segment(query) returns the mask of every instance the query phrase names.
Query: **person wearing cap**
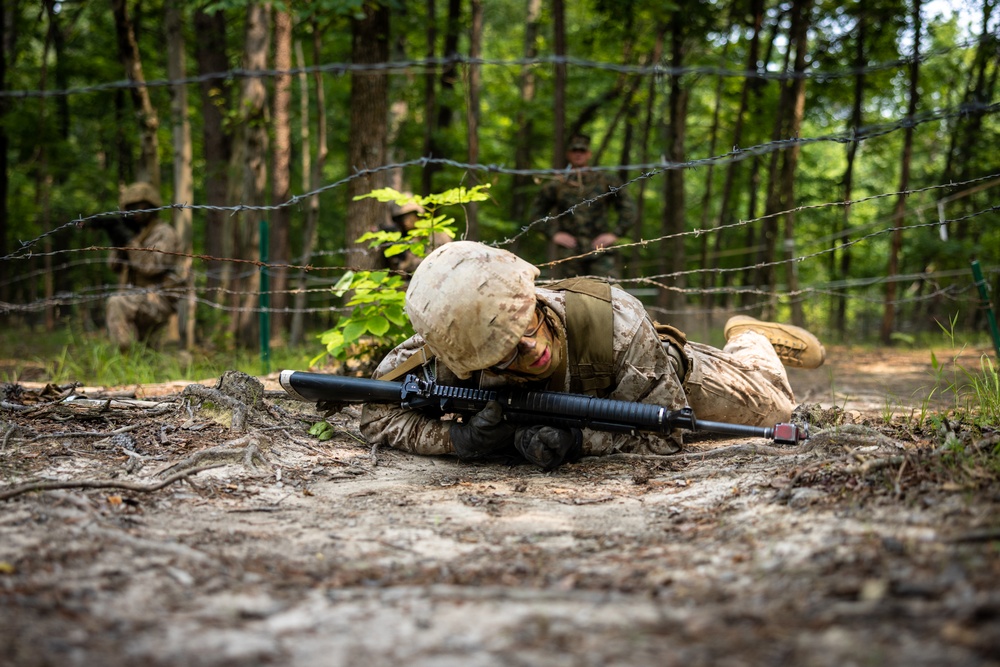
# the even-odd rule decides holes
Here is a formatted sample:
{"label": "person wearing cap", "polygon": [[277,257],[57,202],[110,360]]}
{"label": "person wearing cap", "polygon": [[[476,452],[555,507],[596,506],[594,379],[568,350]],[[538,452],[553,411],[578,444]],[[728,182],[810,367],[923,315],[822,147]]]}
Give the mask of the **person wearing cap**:
{"label": "person wearing cap", "polygon": [[[814,369],[822,364],[826,353],[821,343],[805,329],[738,316],[726,323],[724,349],[689,341],[676,328],[654,324],[638,299],[607,283],[579,278],[536,288],[537,268],[510,252],[469,241],[455,241],[429,254],[414,274],[407,291],[405,307],[416,334],[392,350],[382,361],[372,376],[392,380],[404,373],[426,374],[442,384],[483,389],[505,387],[585,394],[624,401],[652,403],[674,410],[690,406],[698,419],[768,427],[790,419],[795,400],[783,365]],[[467,421],[432,416],[392,404],[365,404],[359,427],[368,441],[424,455],[457,454],[461,460],[473,460],[512,451],[547,470],[580,457],[615,453],[668,454],[681,451],[681,434],[617,433],[536,425],[515,426],[503,420],[501,405],[494,402]]]}
{"label": "person wearing cap", "polygon": [[[556,248],[559,261],[554,268],[556,278],[586,275],[615,278],[617,274],[614,255],[606,252],[587,254],[614,245],[620,237],[626,235],[635,222],[636,210],[635,203],[624,188],[608,194],[621,186],[620,180],[611,172],[592,169],[589,164],[592,157],[589,135],[577,134],[570,139],[566,155],[569,169],[544,185],[534,201],[531,213],[532,221],[555,216],[542,230]],[[617,221],[613,225],[609,219],[611,207],[617,211]]]}
{"label": "person wearing cap", "polygon": [[[423,207],[411,199],[402,204],[395,202],[390,202],[390,223],[381,226],[382,231],[399,232],[404,239],[407,234],[415,228],[417,220],[424,212]],[[411,275],[423,259],[408,250],[402,253],[386,257],[385,261],[389,269]],[[428,237],[427,246],[428,252],[452,240],[445,232],[437,231]],[[403,197],[413,197],[412,193],[406,192]]]}
{"label": "person wearing cap", "polygon": [[137,182],[127,186],[120,197],[120,208],[125,214],[104,225],[113,243],[118,246],[109,259],[109,264],[119,275],[119,293],[109,297],[106,306],[106,324],[111,340],[124,352],[135,342],[147,340],[163,327],[174,312],[179,296],[178,288],[184,284],[179,272],[181,246],[179,237],[172,226],[161,221],[154,210],[162,205],[160,194],[151,183]]}

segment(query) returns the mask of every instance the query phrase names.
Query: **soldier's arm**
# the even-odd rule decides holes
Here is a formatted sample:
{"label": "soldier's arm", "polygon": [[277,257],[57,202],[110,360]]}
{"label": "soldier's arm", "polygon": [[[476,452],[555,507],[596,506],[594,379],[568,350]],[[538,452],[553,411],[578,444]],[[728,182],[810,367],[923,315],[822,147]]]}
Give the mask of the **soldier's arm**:
{"label": "soldier's arm", "polygon": [[128,250],[128,256],[129,264],[132,271],[150,277],[154,277],[164,274],[176,266],[180,258],[174,254],[168,254],[179,252],[179,242],[176,234],[171,226],[164,224],[159,224],[147,237],[142,243],[142,247],[155,249],[163,252],[152,252],[144,250]]}
{"label": "soldier's arm", "polygon": [[[419,411],[404,409],[398,404],[370,403],[363,406],[360,424],[361,434],[372,443],[386,445],[408,452],[425,455],[441,455],[453,452],[449,431],[451,425],[449,421],[430,417]],[[405,361],[423,346],[423,340],[417,335],[400,344],[385,357],[373,375],[378,378]]]}

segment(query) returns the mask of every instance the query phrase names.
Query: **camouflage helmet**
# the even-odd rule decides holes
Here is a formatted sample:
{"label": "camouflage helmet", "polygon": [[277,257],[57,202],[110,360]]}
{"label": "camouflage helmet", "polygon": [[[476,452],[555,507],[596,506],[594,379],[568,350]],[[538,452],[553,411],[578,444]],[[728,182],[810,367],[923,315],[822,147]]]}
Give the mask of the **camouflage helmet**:
{"label": "camouflage helmet", "polygon": [[[411,200],[401,204],[397,201],[393,201],[390,205],[390,217],[395,218],[410,213],[423,213],[424,211],[423,207],[415,201]],[[411,198],[413,197],[412,193],[403,193],[404,196]]]}
{"label": "camouflage helmet", "polygon": [[428,255],[414,272],[406,296],[406,310],[414,327],[438,358],[460,378],[468,378],[473,371],[485,369],[498,363],[516,347],[533,316],[536,302],[534,281],[540,272],[536,267],[507,251],[468,241],[456,241],[442,246]]}
{"label": "camouflage helmet", "polygon": [[120,202],[120,208],[125,209],[128,205],[142,202],[146,202],[150,204],[150,208],[157,208],[162,206],[162,201],[159,191],[151,183],[145,182],[135,182],[126,187],[121,195]]}

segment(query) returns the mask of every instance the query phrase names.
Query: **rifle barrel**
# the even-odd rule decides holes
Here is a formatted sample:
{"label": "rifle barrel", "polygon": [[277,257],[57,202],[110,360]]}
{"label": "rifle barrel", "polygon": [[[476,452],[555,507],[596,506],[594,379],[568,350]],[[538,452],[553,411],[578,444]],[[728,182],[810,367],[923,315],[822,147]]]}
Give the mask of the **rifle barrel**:
{"label": "rifle barrel", "polygon": [[310,402],[327,401],[336,401],[344,403],[363,403],[367,402],[396,403],[400,401],[402,383],[397,381],[387,381],[365,378],[345,377],[333,375],[298,371],[283,370],[280,374],[279,381],[284,390],[297,399]]}

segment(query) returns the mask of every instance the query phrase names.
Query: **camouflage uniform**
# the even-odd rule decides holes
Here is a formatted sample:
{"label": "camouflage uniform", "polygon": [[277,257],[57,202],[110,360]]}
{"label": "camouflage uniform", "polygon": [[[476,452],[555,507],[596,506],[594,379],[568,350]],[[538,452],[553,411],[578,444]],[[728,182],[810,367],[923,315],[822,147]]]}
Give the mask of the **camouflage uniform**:
{"label": "camouflage uniform", "polygon": [[[567,232],[576,238],[578,245],[574,250],[557,246],[559,260],[592,251],[592,241],[604,232],[611,232],[618,236],[624,236],[629,233],[636,217],[636,210],[634,202],[624,189],[613,195],[605,196],[592,203],[582,205],[550,222],[543,231],[549,239],[558,231]],[[581,203],[608,193],[610,189],[620,187],[622,183],[613,173],[586,168],[573,170],[550,181],[543,186],[533,205],[531,219],[536,220],[552,215],[558,215]],[[579,275],[616,277],[615,258],[613,254],[601,253],[555,265],[556,277],[569,277]],[[610,206],[618,211],[618,224],[613,226],[608,221]]]}
{"label": "camouflage uniform", "polygon": [[[129,249],[115,252],[110,261],[113,267],[120,272],[120,286],[125,289],[150,290],[118,294],[108,298],[106,310],[106,321],[110,337],[120,348],[127,349],[133,341],[146,339],[155,331],[165,325],[174,311],[179,294],[159,291],[178,287],[183,283],[178,272],[179,257],[175,255]],[[181,252],[180,241],[174,229],[166,223],[154,220],[142,229],[128,244],[127,248],[152,248],[169,253]]]}
{"label": "camouflage uniform", "polygon": [[[674,410],[690,405],[698,419],[768,426],[790,419],[794,399],[787,375],[771,344],[763,335],[750,331],[734,336],[722,351],[699,343],[688,343],[683,347],[690,369],[683,382],[641,303],[626,292],[612,288],[614,381],[607,398],[657,404]],[[419,454],[440,455],[453,452],[446,422],[390,404],[365,404],[361,419],[361,433],[372,442]],[[583,448],[584,455],[600,455],[622,452],[645,454],[669,454],[681,450],[680,431],[670,435],[609,433],[584,429]],[[566,391],[571,383],[570,373],[540,381],[525,381],[513,374],[497,375],[485,370],[474,373],[469,380],[461,380],[439,360],[435,362],[437,380],[443,384],[484,388],[515,386],[533,390]],[[536,288],[536,296],[556,319],[553,324],[559,339],[565,344],[565,292]],[[420,349],[425,341],[418,333],[393,350],[380,364],[374,377],[387,373]]]}

